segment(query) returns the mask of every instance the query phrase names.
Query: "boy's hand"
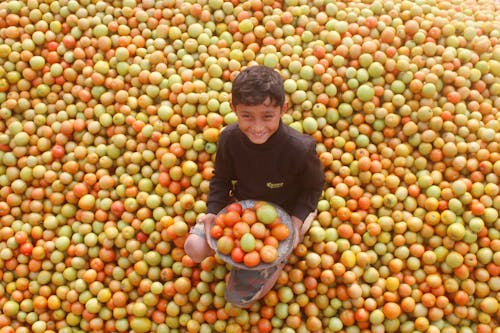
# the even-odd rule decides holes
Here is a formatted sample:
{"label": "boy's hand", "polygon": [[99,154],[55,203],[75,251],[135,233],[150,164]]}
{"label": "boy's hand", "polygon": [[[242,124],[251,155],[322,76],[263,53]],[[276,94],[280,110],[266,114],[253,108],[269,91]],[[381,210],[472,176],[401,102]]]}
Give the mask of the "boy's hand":
{"label": "boy's hand", "polygon": [[298,218],[294,216],[292,216],[292,223],[293,227],[295,230],[295,238],[293,242],[293,248],[295,248],[303,239],[305,235],[305,231],[303,229],[303,221]]}
{"label": "boy's hand", "polygon": [[302,242],[312,223],[312,222],[316,216],[316,211],[311,213],[306,217],[306,218],[304,222],[303,222],[298,218],[294,216],[292,216],[292,224],[296,232],[295,233],[296,236],[294,242],[294,248],[301,242]]}
{"label": "boy's hand", "polygon": [[203,223],[204,225],[205,236],[208,244],[210,244],[209,240],[210,234],[210,227],[212,223],[212,222],[216,217],[216,215],[211,213],[209,213],[199,218],[198,221],[199,223]]}

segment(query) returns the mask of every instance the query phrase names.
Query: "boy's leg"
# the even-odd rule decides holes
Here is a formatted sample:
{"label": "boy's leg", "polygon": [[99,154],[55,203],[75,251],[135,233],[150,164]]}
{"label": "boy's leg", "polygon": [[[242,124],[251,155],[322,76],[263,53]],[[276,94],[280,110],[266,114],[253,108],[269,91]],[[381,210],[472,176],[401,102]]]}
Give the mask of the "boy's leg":
{"label": "boy's leg", "polygon": [[[260,271],[256,270],[249,270],[233,269],[229,274],[226,286],[225,297],[229,302],[239,307],[246,308],[250,307],[255,302],[266,295],[274,286],[286,264],[286,262],[284,262],[268,269]],[[312,223],[317,216],[317,212],[315,211],[309,214],[304,221],[302,227],[299,231],[299,238],[301,242],[303,238],[308,231]]]}
{"label": "boy's leg", "polygon": [[243,308],[247,308],[267,294],[274,286],[279,276],[285,265],[285,262],[276,266],[262,270],[251,270],[237,269],[233,268],[229,274],[226,283],[225,296],[226,300],[236,306]]}
{"label": "boy's leg", "polygon": [[187,255],[194,261],[198,263],[207,257],[215,254],[215,251],[207,244],[203,223],[198,223],[192,227],[184,245],[184,249]]}

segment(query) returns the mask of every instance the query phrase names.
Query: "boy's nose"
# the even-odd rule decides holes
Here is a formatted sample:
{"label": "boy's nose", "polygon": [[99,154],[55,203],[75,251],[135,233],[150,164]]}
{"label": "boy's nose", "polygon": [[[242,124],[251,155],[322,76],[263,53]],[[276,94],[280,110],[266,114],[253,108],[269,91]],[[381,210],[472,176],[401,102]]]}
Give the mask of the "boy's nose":
{"label": "boy's nose", "polygon": [[260,131],[264,129],[264,127],[265,127],[263,122],[259,121],[255,121],[254,126],[253,126],[255,131]]}
{"label": "boy's nose", "polygon": [[265,132],[265,128],[263,126],[257,127],[259,126],[254,126],[253,131],[256,134],[260,134]]}

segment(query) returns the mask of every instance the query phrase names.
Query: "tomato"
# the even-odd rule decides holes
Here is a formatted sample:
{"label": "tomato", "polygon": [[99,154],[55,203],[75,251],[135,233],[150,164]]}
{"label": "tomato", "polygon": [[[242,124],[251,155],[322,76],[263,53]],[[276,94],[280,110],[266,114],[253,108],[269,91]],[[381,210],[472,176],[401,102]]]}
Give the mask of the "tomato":
{"label": "tomato", "polygon": [[256,242],[256,240],[254,236],[250,233],[247,233],[243,235],[240,240],[241,247],[246,253],[251,252],[255,250]]}
{"label": "tomato", "polygon": [[215,220],[215,224],[221,226],[223,228],[225,227],[224,216],[224,214],[220,214],[218,215],[217,215]]}
{"label": "tomato", "polygon": [[258,330],[259,332],[264,333],[268,333],[272,331],[272,327],[273,327],[270,320],[265,318],[260,318],[262,319],[259,319],[257,324]]}
{"label": "tomato", "polygon": [[249,225],[251,225],[257,222],[257,217],[255,211],[250,208],[246,208],[242,213],[241,216],[241,220],[248,224]]}
{"label": "tomato", "polygon": [[245,233],[249,233],[250,231],[250,226],[246,223],[242,221],[238,221],[238,222],[234,224],[233,229],[233,234],[235,238],[240,239]]}
{"label": "tomato", "polygon": [[148,238],[147,233],[146,235],[143,231],[137,233],[136,238],[140,243],[142,243],[146,242]]}
{"label": "tomato", "polygon": [[280,217],[278,216],[267,226],[270,228],[272,228],[277,225],[282,223],[282,221]]}
{"label": "tomato", "polygon": [[260,254],[255,250],[245,254],[243,261],[246,266],[249,267],[254,267],[260,264],[261,261]]}
{"label": "tomato", "polygon": [[266,263],[270,263],[274,262],[277,258],[278,256],[278,252],[276,248],[274,246],[270,245],[264,245],[259,251],[262,262]]}
{"label": "tomato", "polygon": [[260,251],[261,249],[264,245],[264,244],[263,240],[259,239],[256,239],[255,242],[255,249],[256,251]]}
{"label": "tomato", "polygon": [[234,247],[232,251],[231,252],[231,257],[234,262],[239,263],[243,262],[244,256],[245,256],[245,252],[239,247]]}
{"label": "tomato", "polygon": [[111,213],[117,217],[121,217],[121,216],[125,210],[125,209],[124,205],[122,201],[116,201],[112,203],[111,208]]}
{"label": "tomato", "polygon": [[278,248],[279,244],[279,241],[273,236],[268,236],[264,238],[264,245],[270,245],[276,248]]}
{"label": "tomato", "polygon": [[262,222],[256,222],[250,227],[250,231],[255,238],[259,239],[263,239],[269,234],[269,230],[266,227]]}
{"label": "tomato", "polygon": [[61,159],[65,154],[65,150],[64,146],[57,144],[53,146],[52,151],[52,155],[54,158],[55,159]]}
{"label": "tomato", "polygon": [[211,238],[212,237],[218,239],[223,236],[223,229],[222,227],[218,225],[213,225],[210,231]]}
{"label": "tomato", "polygon": [[60,45],[57,42],[53,41],[47,43],[47,47],[48,51],[56,51],[58,46]]}
{"label": "tomato", "polygon": [[233,238],[233,229],[229,227],[224,227],[223,231],[223,235],[225,236],[229,236],[229,237]]}
{"label": "tomato", "polygon": [[256,214],[258,218],[258,220],[265,224],[270,224],[274,222],[278,217],[278,213],[275,207],[270,204],[263,204],[256,208],[255,207]]}
{"label": "tomato", "polygon": [[25,243],[23,243],[20,247],[20,251],[23,255],[28,256],[30,256],[32,253],[33,249],[33,245],[31,243],[27,242]]}
{"label": "tomato", "polygon": [[279,224],[277,225],[271,229],[271,235],[273,236],[280,241],[283,240],[285,240],[290,235],[290,231],[288,227],[284,224]]}
{"label": "tomato", "polygon": [[229,227],[233,227],[239,220],[240,222],[240,215],[238,212],[234,211],[228,211],[230,212],[226,212],[223,217],[224,224]]}
{"label": "tomato", "polygon": [[220,237],[217,242],[217,248],[219,252],[225,255],[230,255],[234,247],[234,239],[229,236],[223,235],[225,236]]}
{"label": "tomato", "polygon": [[236,202],[229,204],[226,208],[226,212],[230,212],[233,211],[238,213],[238,215],[241,215],[243,211],[243,208],[241,204]]}

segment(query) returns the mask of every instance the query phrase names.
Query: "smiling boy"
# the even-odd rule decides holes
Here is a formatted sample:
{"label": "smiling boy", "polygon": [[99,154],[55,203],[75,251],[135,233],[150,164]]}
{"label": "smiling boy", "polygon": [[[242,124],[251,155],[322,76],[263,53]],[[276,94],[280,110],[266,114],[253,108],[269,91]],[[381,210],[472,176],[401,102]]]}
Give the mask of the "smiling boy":
{"label": "smiling boy", "polygon": [[[206,213],[193,228],[185,244],[185,251],[194,261],[199,262],[214,253],[206,241],[208,226],[217,213],[230,203],[231,199],[244,200],[248,199],[270,201],[282,207],[291,216],[296,233],[294,247],[301,241],[315,216],[316,207],[324,185],[324,174],[315,149],[316,143],[310,136],[300,133],[282,122],[281,117],[287,109],[283,81],[278,72],[265,66],[252,66],[245,69],[236,76],[232,87],[231,106],[238,119],[237,123],[227,126],[220,134],[215,162],[215,173],[210,183]],[[230,302],[243,307],[248,306],[267,293],[275,283],[284,264],[267,271],[252,271],[232,270],[228,279],[225,296]]]}

